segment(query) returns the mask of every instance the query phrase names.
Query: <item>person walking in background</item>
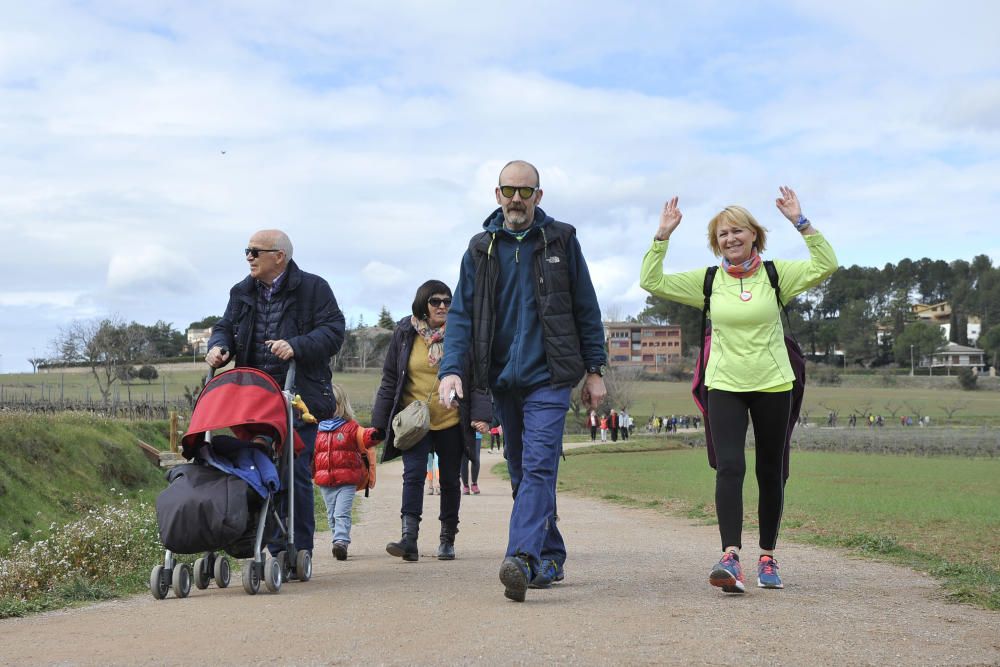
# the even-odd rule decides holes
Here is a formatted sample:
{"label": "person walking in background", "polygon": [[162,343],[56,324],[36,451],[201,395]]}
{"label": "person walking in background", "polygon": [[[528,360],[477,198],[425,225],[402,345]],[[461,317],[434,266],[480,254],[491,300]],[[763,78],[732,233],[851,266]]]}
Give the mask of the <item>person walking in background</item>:
{"label": "person walking in background", "polygon": [[[469,453],[475,442],[474,432],[487,432],[492,413],[490,397],[487,391],[470,392],[446,407],[431,399],[438,389],[438,369],[445,350],[445,332],[453,294],[446,284],[437,280],[428,280],[417,289],[412,306],[412,316],[402,318],[397,324],[387,351],[380,384],[372,412],[372,423],[385,437],[382,463],[403,456],[403,483],[401,503],[401,540],[387,544],[386,552],[407,561],[419,560],[418,541],[419,525],[422,519],[424,478],[432,455],[439,457],[440,541],[437,557],[442,560],[455,559],[454,541],[458,530],[461,495],[459,483],[459,471],[462,453]],[[395,415],[416,400],[428,401],[431,428],[422,440],[404,452],[396,448],[391,423]],[[466,377],[467,359],[456,360],[457,371]]]}
{"label": "person walking in background", "polygon": [[588,417],[588,424],[590,429],[591,441],[595,443],[597,435],[599,421],[595,410],[590,410]]}
{"label": "person walking in background", "polygon": [[617,442],[620,428],[620,422],[618,413],[613,409],[611,409],[609,417],[609,428],[612,442]]}
{"label": "person walking in background", "polygon": [[427,454],[426,469],[426,479],[427,495],[433,495],[441,493],[439,488],[440,479],[439,456],[433,452]]}
{"label": "person walking in background", "polygon": [[619,414],[620,428],[623,441],[627,441],[629,439],[630,431],[632,424],[632,419],[624,407]]}
{"label": "person walking in background", "polygon": [[352,523],[352,510],[356,491],[375,488],[376,466],[375,449],[379,441],[378,430],[373,428],[362,428],[358,423],[346,393],[341,386],[333,383],[332,388],[337,407],[332,417],[319,423],[313,463],[314,481],[319,488],[327,510],[327,516],[332,536],[332,554],[339,561],[347,560]]}
{"label": "person walking in background", "polygon": [[[567,551],[556,521],[556,485],[566,416],[572,390],[585,377],[581,395],[584,408],[599,408],[606,394],[603,376],[606,354],[600,307],[574,227],[555,220],[538,207],[543,194],[537,169],[525,161],[511,161],[501,170],[495,194],[499,207],[483,222],[484,231],[473,237],[463,258],[453,310],[450,315],[445,357],[440,370],[439,400],[447,404],[453,391],[461,398],[467,390],[492,390],[505,438],[505,450],[514,496],[506,554],[498,574],[508,600],[523,601],[528,587],[546,588],[562,578]],[[471,386],[460,372],[470,350],[474,360]]]}
{"label": "person walking in background", "polygon": [[[205,360],[213,368],[221,368],[234,357],[237,367],[254,367],[271,375],[280,386],[284,385],[289,363],[294,359],[296,368],[294,392],[298,393],[317,420],[330,419],[336,411],[329,360],[341,349],[345,335],[345,320],[327,280],[301,270],[293,259],[293,243],[283,231],[272,229],[258,231],[252,235],[245,250],[245,259],[249,266],[249,275],[232,287],[224,315],[213,327]],[[312,461],[318,425],[306,423],[296,416],[294,427],[305,446],[295,460],[293,499],[294,505],[294,526],[290,527],[296,551],[312,553],[315,529]],[[287,493],[279,496],[278,511],[283,517],[287,512]],[[269,544],[269,550],[276,555],[285,545]],[[295,554],[288,554],[291,562],[296,563]]]}
{"label": "person walking in background", "polygon": [[[794,377],[783,337],[779,302],[761,262],[768,234],[747,209],[730,205],[713,217],[708,226],[708,242],[714,254],[722,258],[721,269],[715,273],[710,300],[712,338],[704,380],[708,390],[707,418],[711,429],[717,465],[715,499],[723,556],[710,572],[709,582],[729,593],[745,592],[741,560],[743,508],[742,487],[745,474],[745,443],[748,421],[753,421],[759,499],[760,555],[757,571],[759,588],[782,588],[774,553],[784,504],[784,461],[787,428],[790,420]],[[791,188],[783,187],[775,205],[803,237],[811,259],[798,261],[775,260],[782,300],[786,301],[821,282],[835,271],[837,262],[833,249],[802,214],[798,198]],[[701,308],[704,304],[705,269],[664,275],[663,266],[669,240],[682,218],[677,196],[665,203],[652,245],[643,259],[639,284],[654,296]]]}
{"label": "person walking in background", "polygon": [[606,414],[602,414],[600,418],[600,425],[601,443],[607,443],[608,425],[608,419]]}
{"label": "person walking in background", "polygon": [[[480,458],[482,439],[482,434],[476,431],[476,441],[471,453],[475,456],[463,454],[460,473],[462,481],[463,495],[480,495],[480,490],[478,483],[481,463]],[[471,487],[470,484],[470,466],[471,468]]]}

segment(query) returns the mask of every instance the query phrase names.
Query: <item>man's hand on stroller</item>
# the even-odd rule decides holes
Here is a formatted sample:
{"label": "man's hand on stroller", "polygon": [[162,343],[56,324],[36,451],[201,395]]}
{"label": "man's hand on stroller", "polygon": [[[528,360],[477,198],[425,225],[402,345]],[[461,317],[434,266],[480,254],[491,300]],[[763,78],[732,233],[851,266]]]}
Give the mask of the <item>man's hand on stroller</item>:
{"label": "man's hand on stroller", "polygon": [[205,361],[213,368],[220,368],[230,361],[230,354],[228,349],[220,346],[215,346],[209,350],[205,357]]}
{"label": "man's hand on stroller", "polygon": [[294,351],[291,345],[286,340],[267,340],[263,343],[269,348],[270,352],[283,361],[290,361],[294,356]]}

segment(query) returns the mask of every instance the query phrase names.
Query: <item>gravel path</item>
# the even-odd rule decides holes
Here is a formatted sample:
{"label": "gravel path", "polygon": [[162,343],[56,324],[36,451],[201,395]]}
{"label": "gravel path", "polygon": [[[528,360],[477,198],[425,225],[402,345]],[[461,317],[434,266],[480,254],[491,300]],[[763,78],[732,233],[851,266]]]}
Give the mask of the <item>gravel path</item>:
{"label": "gravel path", "polygon": [[147,594],[72,610],[0,621],[0,665],[172,665],[481,664],[876,665],[1000,665],[1000,614],[946,602],[940,588],[930,578],[899,567],[851,558],[831,550],[785,544],[780,551],[785,590],[758,590],[751,576],[746,596],[729,596],[707,585],[707,573],[717,549],[717,529],[651,511],[626,508],[566,495],[560,497],[561,524],[570,552],[565,581],[549,590],[530,590],[523,605],[505,600],[497,575],[505,544],[510,501],[509,486],[488,471],[501,457],[483,451],[482,495],[464,497],[456,561],[437,562],[437,497],[427,498],[420,562],[407,564],[384,553],[384,543],[399,536],[400,463],[380,467],[378,489],[363,503],[348,562],[336,562],[329,553],[329,533],[318,533],[314,578],[308,583],[289,582],[276,594],[245,595],[236,577],[230,589],[193,590],[188,599],[155,601]]}

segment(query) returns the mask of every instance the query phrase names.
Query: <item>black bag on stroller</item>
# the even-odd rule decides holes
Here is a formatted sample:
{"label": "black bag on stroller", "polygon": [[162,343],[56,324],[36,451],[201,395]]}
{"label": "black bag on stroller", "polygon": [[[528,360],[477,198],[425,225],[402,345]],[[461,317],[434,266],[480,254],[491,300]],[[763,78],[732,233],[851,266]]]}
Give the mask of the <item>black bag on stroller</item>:
{"label": "black bag on stroller", "polygon": [[172,469],[167,476],[169,486],[157,497],[156,506],[161,543],[169,550],[178,553],[194,553],[211,550],[235,542],[247,531],[250,515],[248,500],[249,485],[243,480],[209,465],[185,464]]}

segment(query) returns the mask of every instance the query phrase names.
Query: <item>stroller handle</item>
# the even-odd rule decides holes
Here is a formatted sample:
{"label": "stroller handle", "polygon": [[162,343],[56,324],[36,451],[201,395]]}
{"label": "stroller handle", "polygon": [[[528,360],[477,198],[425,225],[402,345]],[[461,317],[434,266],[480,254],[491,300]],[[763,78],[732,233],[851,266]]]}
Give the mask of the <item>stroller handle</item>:
{"label": "stroller handle", "polygon": [[[296,363],[294,358],[289,361],[288,369],[285,378],[284,391],[291,393],[294,387],[294,383],[296,374]],[[205,381],[206,383],[214,377],[217,369],[209,364],[209,367]],[[230,350],[226,347],[221,347],[220,351],[223,355],[228,356]]]}

